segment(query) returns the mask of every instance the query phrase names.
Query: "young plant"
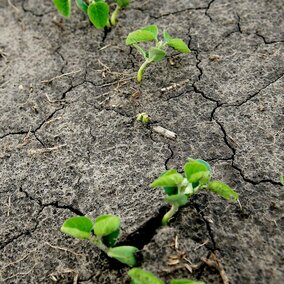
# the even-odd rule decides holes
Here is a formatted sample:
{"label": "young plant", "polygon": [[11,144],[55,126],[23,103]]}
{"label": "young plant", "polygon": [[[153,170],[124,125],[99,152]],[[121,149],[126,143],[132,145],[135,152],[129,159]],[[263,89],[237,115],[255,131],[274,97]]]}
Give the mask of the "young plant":
{"label": "young plant", "polygon": [[[165,282],[155,276],[151,273],[141,269],[137,268],[132,268],[128,273],[128,274],[131,279],[131,284],[165,284]],[[183,279],[174,279],[170,281],[170,284],[205,284],[202,282],[193,280]]]}
{"label": "young plant", "polygon": [[[95,27],[99,29],[103,29],[104,27],[108,27],[115,26],[117,22],[118,16],[121,10],[129,5],[130,0],[115,0],[115,8],[113,12],[110,17],[110,5],[103,0],[76,0],[76,4],[81,10],[87,14],[90,20]],[[68,18],[71,14],[71,0],[52,0],[59,13],[64,16]]]}
{"label": "young plant", "polygon": [[143,112],[144,113],[140,113],[136,116],[136,120],[143,123],[143,124],[147,124],[150,123],[151,119],[149,115],[147,113]]}
{"label": "young plant", "polygon": [[171,206],[170,210],[165,214],[162,220],[162,225],[167,225],[169,221],[172,217],[178,210],[181,206],[185,205],[190,197],[198,192],[203,190],[207,190],[212,192],[230,201],[235,202],[238,200],[238,194],[226,184],[216,180],[211,181],[212,168],[207,162],[199,159],[196,160],[192,159],[188,159],[188,162],[184,166],[184,176],[176,171],[175,169],[171,169],[167,171],[154,181],[150,186],[154,188],[158,187],[162,187],[166,195],[165,199]]}
{"label": "young plant", "polygon": [[[139,29],[130,33],[127,37],[126,41],[126,45],[129,45],[135,47],[143,57],[145,61],[141,66],[137,74],[137,81],[141,83],[143,76],[146,67],[151,64],[162,60],[166,57],[166,53],[168,46],[182,53],[189,53],[190,51],[186,43],[182,40],[178,38],[172,38],[168,32],[164,31],[163,34],[163,40],[159,40],[158,37],[159,32],[157,26],[151,25]],[[151,47],[147,50],[143,49],[139,44],[147,42],[152,42],[150,41],[155,41],[155,45]]]}
{"label": "young plant", "polygon": [[280,176],[280,181],[283,186],[284,186],[284,175],[282,176]]}
{"label": "young plant", "polygon": [[128,266],[132,267],[137,265],[136,254],[139,250],[135,247],[131,246],[119,246],[115,247],[120,231],[120,217],[113,215],[101,215],[95,219],[94,223],[92,219],[84,216],[79,216],[70,218],[65,221],[61,228],[62,232],[78,239],[88,240],[95,245],[109,256],[109,257],[114,258],[123,263],[128,265]]}

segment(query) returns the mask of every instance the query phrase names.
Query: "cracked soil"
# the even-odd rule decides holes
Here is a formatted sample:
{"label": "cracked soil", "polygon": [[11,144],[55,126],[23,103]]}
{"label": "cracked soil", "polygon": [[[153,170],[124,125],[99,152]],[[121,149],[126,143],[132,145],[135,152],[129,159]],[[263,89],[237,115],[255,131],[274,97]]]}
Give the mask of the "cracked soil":
{"label": "cracked soil", "polygon": [[[122,12],[117,26],[107,33],[91,26],[87,18],[74,6],[72,18],[62,20],[49,0],[1,0],[0,5],[0,161],[1,184],[0,189],[0,283],[98,283],[102,284],[129,283],[127,275],[128,268],[109,259],[94,247],[60,233],[59,229],[66,218],[76,215],[87,215],[94,218],[103,213],[116,214],[122,217],[122,233],[120,242],[138,246],[141,251],[141,266],[167,281],[173,278],[186,278],[199,279],[207,283],[224,283],[221,273],[207,262],[214,256],[220,261],[230,283],[283,284],[284,275],[283,206],[284,189],[278,179],[284,172],[284,10],[282,0],[222,0],[132,1],[130,7]],[[150,189],[149,185],[163,170],[174,167],[180,170],[188,157],[199,158],[209,161],[214,169],[214,177],[223,180],[239,193],[241,203],[231,204],[208,193],[198,194],[180,211],[166,229],[158,226],[166,208],[161,191]],[[187,42],[192,51],[189,55],[178,55],[173,51],[167,60],[149,68],[140,86],[133,79],[141,61],[139,55],[124,44],[127,34],[135,29],[149,24],[155,24]],[[135,114],[146,111],[151,117],[154,124],[175,132],[178,137],[174,140],[168,139],[135,121]]]}

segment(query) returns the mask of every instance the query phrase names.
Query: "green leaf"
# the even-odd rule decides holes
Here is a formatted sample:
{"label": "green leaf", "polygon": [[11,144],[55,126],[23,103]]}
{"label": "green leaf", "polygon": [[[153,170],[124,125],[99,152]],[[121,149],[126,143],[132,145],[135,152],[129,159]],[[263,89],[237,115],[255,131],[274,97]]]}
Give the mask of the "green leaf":
{"label": "green leaf", "polygon": [[233,202],[236,202],[238,198],[238,194],[226,184],[219,181],[213,181],[208,184],[207,189],[208,190],[215,193],[224,198]]}
{"label": "green leaf", "polygon": [[155,47],[151,47],[149,50],[149,54],[148,56],[149,60],[156,62],[160,61],[164,59],[166,55],[166,52],[163,50],[159,48]]}
{"label": "green leaf", "polygon": [[71,13],[71,0],[53,0],[53,2],[55,6],[60,14],[66,17],[69,17]]}
{"label": "green leaf", "polygon": [[158,27],[155,25],[150,25],[148,26],[147,26],[143,28],[140,29],[143,31],[147,31],[151,32],[154,36],[157,41],[158,33]]}
{"label": "green leaf", "polygon": [[90,20],[95,27],[99,29],[103,29],[106,25],[107,26],[109,19],[109,6],[107,3],[101,2],[95,2],[97,3],[92,2],[88,7],[88,8],[87,12]]}
{"label": "green leaf", "polygon": [[108,247],[113,247],[115,245],[120,232],[120,229],[117,230],[108,235],[102,237],[102,242]]}
{"label": "green leaf", "polygon": [[171,39],[166,42],[168,46],[169,46],[178,51],[182,53],[189,53],[190,51],[190,50],[187,45],[184,41],[178,38],[174,38],[172,39]]}
{"label": "green leaf", "polygon": [[205,165],[210,173],[211,175],[212,171],[212,168],[209,163],[201,159],[196,159],[196,161],[198,161],[200,163]]}
{"label": "green leaf", "polygon": [[[163,187],[164,190],[167,195],[173,195],[177,194],[178,190],[179,189],[175,186],[171,187]],[[177,173],[178,172],[174,169],[171,169],[161,174],[160,176],[165,176],[169,175],[173,173]]]}
{"label": "green leaf", "polygon": [[187,203],[188,199],[188,197],[184,194],[177,194],[175,195],[167,196],[165,197],[165,201],[172,205],[179,207],[185,205]]}
{"label": "green leaf", "polygon": [[127,272],[132,281],[131,283],[134,284],[164,284],[164,282],[155,276],[151,273],[143,270],[139,268],[133,268]]}
{"label": "green leaf", "polygon": [[84,0],[76,0],[76,3],[79,8],[84,12],[87,13],[88,7],[88,6]]}
{"label": "green leaf", "polygon": [[202,184],[206,184],[209,180],[210,172],[208,169],[207,165],[204,164],[204,163],[197,160],[189,159],[189,161],[184,165],[184,169],[185,175],[189,183],[192,183],[194,188],[199,185]]}
{"label": "green leaf", "polygon": [[130,1],[128,0],[115,0],[115,1],[118,5],[119,7],[124,8],[128,6]]}
{"label": "green leaf", "polygon": [[171,279],[170,284],[205,284],[204,282],[200,281],[191,280],[185,279],[175,279],[173,280],[172,281]]}
{"label": "green leaf", "polygon": [[123,263],[126,264],[131,267],[137,265],[137,262],[135,254],[139,251],[138,248],[131,246],[120,246],[118,247],[110,248],[107,253],[109,257],[110,257],[114,258]]}
{"label": "green leaf", "polygon": [[112,215],[102,215],[98,217],[97,217],[95,221],[94,227],[94,231],[97,236],[105,236],[109,235],[114,232],[118,230],[120,226],[120,219],[118,216]]}
{"label": "green leaf", "polygon": [[163,34],[164,41],[166,42],[166,43],[172,39],[172,38],[168,32],[164,31]]}
{"label": "green leaf", "polygon": [[136,31],[129,33],[126,40],[126,45],[130,45],[142,42],[152,41],[155,40],[155,37],[153,33],[149,31],[145,30],[136,30]]}
{"label": "green leaf", "polygon": [[76,216],[78,217],[73,217],[66,220],[62,226],[61,228],[61,232],[62,232],[76,238],[81,239],[89,239],[91,235],[91,231],[92,231],[94,224],[92,220],[87,217],[83,216]]}
{"label": "green leaf", "polygon": [[150,187],[174,187],[180,185],[184,179],[182,175],[176,172],[177,171],[173,172],[172,170],[168,170],[169,173],[165,173],[165,174],[157,178],[155,181],[151,183]]}

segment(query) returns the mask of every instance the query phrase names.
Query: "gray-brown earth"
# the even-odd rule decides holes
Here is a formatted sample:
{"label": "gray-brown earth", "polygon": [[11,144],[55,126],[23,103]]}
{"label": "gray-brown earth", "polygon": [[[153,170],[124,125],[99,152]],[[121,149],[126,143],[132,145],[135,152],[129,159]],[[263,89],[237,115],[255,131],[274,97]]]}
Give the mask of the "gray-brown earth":
{"label": "gray-brown earth", "polygon": [[[74,6],[72,18],[62,22],[51,1],[24,0],[0,1],[0,25],[1,29],[0,50],[0,150],[1,167],[0,208],[0,283],[93,283],[130,283],[127,274],[128,268],[112,261],[94,247],[62,234],[59,229],[66,218],[79,214],[85,214],[94,218],[103,213],[120,215],[123,221],[122,242],[139,246],[142,254],[141,266],[164,279],[183,278],[201,279],[206,283],[223,283],[220,272],[206,262],[206,258],[217,257],[231,283],[283,283],[284,274],[283,213],[283,189],[278,178],[284,171],[284,11],[282,0],[233,1],[225,0],[132,1],[131,6],[121,13],[119,24],[108,34],[91,26],[87,18]],[[149,184],[166,168],[174,167],[180,170],[187,157],[200,158],[212,163],[214,176],[230,184],[240,194],[240,204],[231,204],[208,193],[199,194],[188,203],[166,229],[158,226],[165,208],[162,191],[149,189]],[[131,30],[153,23],[186,41],[192,50],[190,55],[171,54],[171,59],[148,68],[141,86],[132,79],[141,61],[140,56],[124,44],[124,39]],[[141,111],[151,115],[154,123],[177,133],[177,140],[170,140],[135,122],[135,115]],[[171,86],[175,83],[180,85],[161,93],[162,88]]]}

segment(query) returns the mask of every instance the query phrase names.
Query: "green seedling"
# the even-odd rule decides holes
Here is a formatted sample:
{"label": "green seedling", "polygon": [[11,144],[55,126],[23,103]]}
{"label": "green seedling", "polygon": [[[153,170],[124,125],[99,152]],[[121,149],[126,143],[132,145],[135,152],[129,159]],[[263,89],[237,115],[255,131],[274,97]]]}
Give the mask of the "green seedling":
{"label": "green seedling", "polygon": [[[92,23],[96,28],[101,29],[108,27],[115,26],[117,22],[118,16],[121,10],[129,5],[130,0],[115,0],[115,4],[116,6],[110,17],[110,5],[103,0],[76,0],[77,5],[83,12],[87,14],[89,18]],[[71,0],[52,0],[55,6],[60,14],[68,18],[71,14]]]}
{"label": "green seedling", "polygon": [[284,186],[284,175],[282,176],[280,176],[280,181],[283,186]]}
{"label": "green seedling", "polygon": [[[151,273],[146,271],[139,268],[132,268],[128,273],[128,274],[131,279],[131,284],[165,284],[165,282],[155,276]],[[204,282],[197,281],[193,280],[183,279],[172,279],[169,284],[204,284]]]}
{"label": "green seedling", "polygon": [[152,188],[161,187],[163,188],[166,195],[165,201],[171,205],[170,209],[164,216],[162,220],[162,225],[167,225],[172,216],[178,211],[179,207],[183,206],[187,203],[189,198],[193,195],[200,191],[205,190],[210,191],[230,201],[235,202],[238,200],[238,194],[226,184],[216,180],[211,181],[212,168],[207,162],[199,159],[196,160],[192,159],[188,159],[188,162],[184,166],[184,175],[180,174],[175,169],[171,169],[165,172],[150,185]]}
{"label": "green seedling", "polygon": [[136,117],[136,120],[142,122],[144,124],[148,124],[151,120],[148,114],[144,112],[143,113],[139,113]]}
{"label": "green seedling", "polygon": [[[159,32],[157,26],[153,25],[149,25],[151,26],[144,27],[130,33],[127,37],[126,41],[126,45],[129,45],[135,47],[145,60],[138,71],[137,76],[137,81],[141,83],[143,76],[146,67],[151,64],[157,62],[162,61],[166,57],[166,53],[168,46],[182,53],[189,53],[190,50],[184,41],[178,38],[172,38],[168,32],[164,31],[163,34],[163,40],[159,40],[158,37]],[[155,45],[146,50],[139,45],[139,44],[147,42],[151,42],[151,41],[155,42]]]}
{"label": "green seedling", "polygon": [[94,223],[92,219],[84,216],[79,216],[70,218],[65,221],[61,228],[62,232],[78,239],[87,240],[96,245],[100,249],[108,255],[109,257],[114,258],[123,263],[128,265],[128,266],[132,267],[137,265],[136,254],[139,250],[135,247],[131,246],[115,246],[120,232],[120,217],[113,215],[101,215],[95,219]]}

